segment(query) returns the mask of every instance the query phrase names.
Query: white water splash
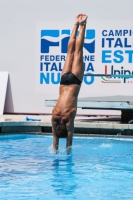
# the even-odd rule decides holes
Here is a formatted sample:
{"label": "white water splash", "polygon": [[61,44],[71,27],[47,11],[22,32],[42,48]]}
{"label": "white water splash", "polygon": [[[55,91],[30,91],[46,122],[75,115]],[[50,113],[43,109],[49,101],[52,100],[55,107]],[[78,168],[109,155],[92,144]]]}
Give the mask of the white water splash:
{"label": "white water splash", "polygon": [[104,143],[99,146],[102,148],[111,148],[112,146],[112,144]]}

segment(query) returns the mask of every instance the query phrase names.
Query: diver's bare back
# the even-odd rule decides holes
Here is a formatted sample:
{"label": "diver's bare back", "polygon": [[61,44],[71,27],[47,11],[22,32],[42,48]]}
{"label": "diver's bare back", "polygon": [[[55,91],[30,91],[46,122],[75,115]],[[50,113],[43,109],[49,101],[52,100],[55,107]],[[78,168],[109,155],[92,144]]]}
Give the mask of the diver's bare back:
{"label": "diver's bare back", "polygon": [[56,105],[53,110],[54,114],[53,112],[55,118],[61,118],[62,121],[63,119],[63,118],[67,120],[68,117],[69,119],[71,115],[72,118],[75,117],[77,108],[77,99],[80,88],[80,86],[75,84],[71,84],[73,85],[60,85],[60,95],[56,104]]}

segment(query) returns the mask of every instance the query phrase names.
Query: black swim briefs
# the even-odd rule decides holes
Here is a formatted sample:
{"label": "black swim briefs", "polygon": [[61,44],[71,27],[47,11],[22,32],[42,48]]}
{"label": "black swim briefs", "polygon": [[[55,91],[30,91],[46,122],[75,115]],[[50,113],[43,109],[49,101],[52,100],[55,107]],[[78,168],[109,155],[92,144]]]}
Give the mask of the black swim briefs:
{"label": "black swim briefs", "polygon": [[66,72],[68,73],[64,73],[61,78],[60,84],[63,85],[69,85],[74,84],[81,85],[81,81],[71,72]]}

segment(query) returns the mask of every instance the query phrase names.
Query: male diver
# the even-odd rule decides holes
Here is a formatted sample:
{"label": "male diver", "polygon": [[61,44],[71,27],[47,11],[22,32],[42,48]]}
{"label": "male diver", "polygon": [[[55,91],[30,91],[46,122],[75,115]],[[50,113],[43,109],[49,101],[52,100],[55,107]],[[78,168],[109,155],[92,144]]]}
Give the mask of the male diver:
{"label": "male diver", "polygon": [[[53,146],[56,152],[58,152],[59,140],[59,138],[66,138],[66,153],[69,154],[71,153],[71,149],[73,136],[74,128],[74,120],[76,115],[77,107],[77,100],[84,74],[83,55],[83,48],[85,32],[87,19],[87,15],[83,14],[79,14],[76,18],[76,19],[68,44],[68,50],[65,63],[64,64],[62,72],[59,90],[59,97],[55,106],[52,111],[52,116],[51,123],[52,121],[53,142]],[[79,26],[80,26],[80,28],[78,36],[77,35],[76,37]]]}

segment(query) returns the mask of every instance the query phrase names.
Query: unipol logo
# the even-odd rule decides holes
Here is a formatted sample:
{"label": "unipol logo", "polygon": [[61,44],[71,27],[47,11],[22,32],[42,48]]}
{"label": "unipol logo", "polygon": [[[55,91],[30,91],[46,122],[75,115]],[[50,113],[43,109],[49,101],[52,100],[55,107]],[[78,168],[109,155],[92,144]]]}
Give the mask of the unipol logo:
{"label": "unipol logo", "polygon": [[[68,43],[70,36],[70,30],[41,30],[41,53],[50,53],[50,49],[53,48],[60,48],[60,52],[63,53],[67,53],[67,49]],[[95,53],[95,30],[93,29],[90,29],[86,30],[86,31],[84,43],[84,48],[90,53]]]}

